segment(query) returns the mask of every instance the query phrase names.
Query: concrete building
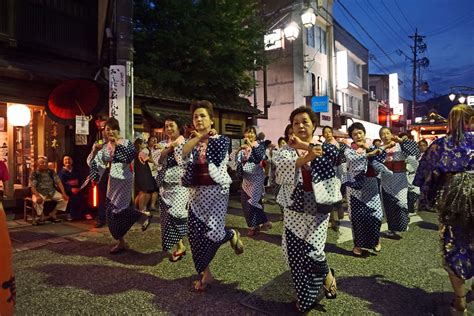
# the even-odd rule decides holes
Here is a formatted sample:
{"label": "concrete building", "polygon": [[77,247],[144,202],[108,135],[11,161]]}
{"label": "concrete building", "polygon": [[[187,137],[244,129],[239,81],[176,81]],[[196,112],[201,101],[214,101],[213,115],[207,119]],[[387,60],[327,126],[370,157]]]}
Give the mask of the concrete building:
{"label": "concrete building", "polygon": [[336,73],[335,77],[336,81],[336,103],[341,106],[341,114],[344,116],[355,118],[370,122],[377,123],[377,117],[374,112],[376,112],[377,108],[373,111],[369,104],[368,89],[368,49],[365,47],[336,21],[334,21],[334,32],[336,57],[335,61],[336,65]]}
{"label": "concrete building", "polygon": [[392,128],[394,133],[402,133],[406,132],[406,111],[410,102],[400,97],[398,93],[398,87],[403,83],[398,78],[398,76],[392,76],[392,83],[389,74],[369,74],[369,82],[370,100],[371,106],[377,105],[378,109],[378,124]]}
{"label": "concrete building", "polygon": [[[272,42],[267,42],[268,57],[271,61],[265,72],[261,71],[256,74],[258,85],[256,89],[256,95],[250,97],[251,102],[256,105],[265,114],[258,116],[257,123],[260,131],[264,132],[267,138],[274,142],[283,135],[285,127],[289,122],[289,115],[295,108],[308,104],[312,96],[328,96],[328,111],[321,114],[321,125],[332,125],[333,119],[332,105],[335,94],[335,89],[333,83],[334,64],[332,58],[334,51],[333,45],[334,39],[331,13],[333,6],[333,0],[318,1],[319,7],[315,0],[310,2],[317,14],[316,25],[310,28],[304,28],[301,24],[301,19],[300,15],[305,6],[301,0],[288,5],[288,1],[276,0],[274,1],[265,1],[265,16],[268,22],[269,33],[273,31],[276,37]],[[291,41],[284,39],[282,29],[291,21],[298,22],[300,29],[300,34],[295,40]]]}

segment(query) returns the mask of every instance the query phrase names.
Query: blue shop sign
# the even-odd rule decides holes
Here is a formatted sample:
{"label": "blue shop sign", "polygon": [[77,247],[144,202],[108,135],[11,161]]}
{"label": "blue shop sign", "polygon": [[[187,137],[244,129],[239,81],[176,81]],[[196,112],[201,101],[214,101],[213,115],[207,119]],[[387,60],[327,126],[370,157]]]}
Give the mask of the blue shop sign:
{"label": "blue shop sign", "polygon": [[314,112],[327,112],[330,110],[328,109],[329,103],[329,97],[327,96],[313,96],[311,99],[311,107]]}

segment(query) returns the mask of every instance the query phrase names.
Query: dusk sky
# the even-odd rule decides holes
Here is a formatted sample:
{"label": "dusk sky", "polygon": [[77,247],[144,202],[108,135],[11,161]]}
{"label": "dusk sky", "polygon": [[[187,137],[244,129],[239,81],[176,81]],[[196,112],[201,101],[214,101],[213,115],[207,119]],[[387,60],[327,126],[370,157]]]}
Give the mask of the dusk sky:
{"label": "dusk sky", "polygon": [[[413,40],[408,37],[414,34],[417,27],[419,35],[425,36],[424,41],[427,45],[427,50],[418,57],[429,57],[430,63],[428,68],[422,69],[420,82],[427,81],[431,91],[426,94],[419,92],[417,96],[417,100],[424,100],[438,95],[449,94],[451,86],[469,86],[474,88],[474,0],[335,0],[333,15],[343,27],[369,49],[369,54],[374,55],[377,60],[369,62],[369,73],[377,73],[398,72],[399,78],[405,83],[400,88],[400,95],[411,100],[412,72],[411,62],[404,56],[396,52],[400,50],[410,57],[414,56],[409,46],[413,46]],[[367,35],[343,7],[343,5],[371,36],[376,43]]]}

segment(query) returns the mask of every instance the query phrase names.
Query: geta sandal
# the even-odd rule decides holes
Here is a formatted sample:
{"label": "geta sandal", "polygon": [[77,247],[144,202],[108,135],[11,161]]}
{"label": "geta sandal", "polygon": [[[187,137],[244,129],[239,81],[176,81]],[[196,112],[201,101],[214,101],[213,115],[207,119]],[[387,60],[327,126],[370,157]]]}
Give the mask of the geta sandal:
{"label": "geta sandal", "polygon": [[327,288],[323,283],[324,294],[325,292],[325,297],[328,299],[336,299],[337,295],[337,288],[335,282],[336,282],[335,273],[333,269],[332,268],[330,269],[332,277],[331,284]]}

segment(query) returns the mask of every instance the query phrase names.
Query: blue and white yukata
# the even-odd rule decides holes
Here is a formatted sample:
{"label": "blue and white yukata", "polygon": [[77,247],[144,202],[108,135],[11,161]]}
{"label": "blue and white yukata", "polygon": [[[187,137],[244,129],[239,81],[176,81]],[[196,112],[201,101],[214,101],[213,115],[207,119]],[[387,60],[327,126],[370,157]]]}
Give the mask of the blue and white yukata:
{"label": "blue and white yukata", "polygon": [[[181,180],[184,174],[184,170],[182,164],[182,146],[178,146],[173,151],[169,153],[167,157],[162,164],[158,163],[163,151],[158,149],[152,151],[152,157],[157,169],[157,177],[156,179],[160,194],[160,201],[159,199],[161,224],[162,244],[163,251],[168,252],[181,240],[187,235],[187,228],[189,193],[189,189],[181,185]],[[166,148],[170,145],[166,140],[159,143],[162,148]],[[185,141],[181,135],[177,140],[180,145]]]}
{"label": "blue and white yukata", "polygon": [[463,139],[456,145],[453,138],[449,135],[434,141],[423,155],[415,177],[414,184],[420,187],[424,194],[428,196],[436,196],[436,203],[434,207],[439,215],[439,219],[442,225],[441,236],[445,268],[463,280],[468,280],[474,277],[474,183],[474,133],[465,131]]}
{"label": "blue and white yukata", "polygon": [[[188,227],[189,231],[188,236],[192,252],[192,255],[196,270],[199,274],[203,272],[213,259],[219,247],[224,243],[231,240],[233,236],[233,232],[225,227],[225,217],[228,209],[229,191],[230,185],[232,181],[227,171],[227,165],[229,157],[228,152],[230,144],[230,139],[224,136],[216,135],[209,138],[207,145],[203,142],[199,143],[184,160],[185,168],[185,173],[182,180],[183,185],[189,187],[190,193]],[[208,175],[215,184],[203,185],[196,185],[197,178],[196,174],[197,166],[203,164],[207,164],[208,168]]]}
{"label": "blue and white yukata", "polygon": [[295,183],[291,181],[289,182],[285,182],[286,177],[286,173],[280,171],[277,166],[278,166],[282,151],[288,146],[284,146],[278,150],[278,154],[273,156],[273,162],[275,165],[275,183],[279,186],[278,191],[276,195],[276,201],[281,207],[286,208],[293,204],[291,197],[295,188]]}
{"label": "blue and white yukata", "polygon": [[292,203],[286,202],[284,212],[284,229],[282,239],[282,250],[290,268],[293,281],[296,290],[299,307],[302,311],[308,310],[316,303],[329,270],[324,250],[327,234],[329,215],[335,204],[340,202],[342,198],[340,190],[340,180],[335,176],[334,165],[338,150],[335,146],[328,144],[323,144],[323,157],[316,158],[308,165],[296,169],[296,161],[299,156],[297,150],[287,147],[283,148],[276,163],[278,172],[282,185],[294,186],[294,190],[291,197]]}
{"label": "blue and white yukata", "polygon": [[388,229],[391,231],[407,231],[409,222],[407,197],[408,195],[408,181],[406,171],[405,163],[408,156],[419,157],[420,153],[416,142],[408,139],[398,143],[393,147],[386,150],[387,156],[385,164],[393,173],[381,173],[381,188],[383,209],[387,218]]}
{"label": "blue and white yukata", "polygon": [[108,182],[105,207],[107,216],[108,227],[114,239],[118,240],[123,238],[136,221],[138,221],[143,214],[134,208],[131,204],[132,200],[133,178],[133,168],[131,164],[134,160],[136,153],[133,143],[126,139],[117,144],[114,151],[108,142],[106,143],[90,163],[90,171],[89,178],[95,182],[99,181],[108,164],[110,164],[110,170]]}
{"label": "blue and white yukata", "polygon": [[[378,244],[380,236],[380,231],[383,215],[378,182],[376,177],[379,172],[387,172],[387,170],[383,165],[385,158],[385,152],[374,157],[366,157],[366,151],[361,149],[355,150],[345,145],[344,154],[347,164],[347,173],[343,175],[343,182],[346,184],[349,216],[351,221],[354,247],[372,249]],[[372,146],[368,151],[378,149]]]}
{"label": "blue and white yukata", "polygon": [[249,147],[248,149],[242,149],[237,156],[237,170],[242,176],[242,182],[241,199],[242,207],[248,228],[256,228],[268,221],[263,208],[262,200],[264,193],[264,188],[265,174],[261,163],[265,156],[266,146],[261,142],[257,142],[256,146]]}

